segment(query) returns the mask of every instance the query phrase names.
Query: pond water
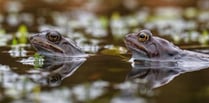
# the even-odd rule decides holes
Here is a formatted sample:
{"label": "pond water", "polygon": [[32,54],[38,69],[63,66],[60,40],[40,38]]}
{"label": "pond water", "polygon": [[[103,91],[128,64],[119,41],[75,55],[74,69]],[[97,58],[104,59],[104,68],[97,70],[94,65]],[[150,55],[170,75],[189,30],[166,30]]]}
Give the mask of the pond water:
{"label": "pond water", "polygon": [[[21,47],[27,50],[26,56],[20,57],[14,57],[15,53],[8,52],[12,47],[1,47],[1,65],[0,64],[1,72],[1,102],[6,103],[10,102],[14,103],[18,102],[25,103],[31,102],[38,103],[75,103],[79,102],[102,103],[124,103],[128,102],[135,103],[167,103],[165,102],[174,103],[180,102],[189,103],[207,103],[209,94],[209,69],[205,68],[202,70],[181,74],[178,68],[166,68],[166,66],[152,68],[144,65],[134,66],[127,60],[130,58],[130,54],[118,55],[120,56],[99,54],[93,55],[85,59],[80,59],[74,60],[70,59],[64,60],[54,60],[50,58],[48,60],[46,57],[44,63],[41,59],[35,60],[41,66],[31,66],[35,63],[33,58],[33,50],[29,47]],[[16,56],[25,54],[18,52]]]}
{"label": "pond water", "polygon": [[[209,103],[209,63],[200,68],[198,63],[190,63],[186,65],[192,67],[188,68],[178,67],[175,63],[161,64],[142,61],[130,62],[131,54],[126,48],[123,42],[123,38],[127,33],[134,32],[144,29],[148,29],[152,31],[153,35],[165,38],[181,48],[203,53],[209,55],[209,14],[207,0],[200,0],[196,1],[186,0],[183,5],[181,2],[170,0],[171,4],[161,0],[155,6],[150,0],[137,2],[137,0],[130,0],[130,6],[127,0],[123,2],[116,0],[114,2],[107,0],[106,4],[102,5],[102,0],[94,1],[88,0],[85,2],[81,0],[77,2],[72,0],[70,3],[64,0],[57,1],[55,0],[45,0],[27,1],[10,0],[6,1],[0,1],[1,8],[0,13],[0,103]],[[73,39],[89,56],[84,58],[67,58],[63,59],[42,57],[32,48],[27,38],[31,35],[46,29],[51,29],[59,31],[62,35],[69,39]],[[34,6],[27,6],[33,2]],[[107,7],[107,4],[112,4]]]}

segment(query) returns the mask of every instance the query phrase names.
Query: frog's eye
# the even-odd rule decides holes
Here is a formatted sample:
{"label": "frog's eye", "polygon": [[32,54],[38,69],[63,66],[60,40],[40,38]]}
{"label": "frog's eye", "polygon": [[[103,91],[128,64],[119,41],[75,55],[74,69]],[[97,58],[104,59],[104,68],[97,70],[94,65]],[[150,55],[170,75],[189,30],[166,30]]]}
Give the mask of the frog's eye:
{"label": "frog's eye", "polygon": [[149,40],[149,35],[145,33],[139,33],[138,36],[138,40],[142,42],[144,42],[148,40]]}
{"label": "frog's eye", "polygon": [[57,43],[61,41],[61,35],[58,33],[47,33],[46,36],[48,40],[52,42]]}

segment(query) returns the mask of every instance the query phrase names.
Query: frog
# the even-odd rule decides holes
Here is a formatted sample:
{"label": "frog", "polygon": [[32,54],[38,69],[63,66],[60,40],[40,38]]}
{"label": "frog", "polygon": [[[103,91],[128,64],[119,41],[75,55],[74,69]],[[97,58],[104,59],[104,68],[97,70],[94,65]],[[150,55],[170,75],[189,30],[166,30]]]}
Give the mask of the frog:
{"label": "frog", "polygon": [[58,57],[80,57],[87,56],[83,50],[79,47],[75,41],[66,38],[57,31],[55,30],[45,30],[38,33],[36,33],[30,36],[29,39],[30,43],[35,50],[41,55],[51,57],[55,56]]}
{"label": "frog", "polygon": [[[161,61],[173,61],[175,62],[182,61],[185,63],[187,63],[189,61],[196,63],[194,62],[203,62],[207,64],[209,64],[209,55],[193,51],[185,50],[182,49],[167,40],[157,36],[154,36],[150,30],[145,29],[137,32],[131,33],[126,34],[124,40],[125,45],[127,48],[132,54],[131,61],[136,60],[142,60]],[[184,62],[185,61],[187,62]]]}

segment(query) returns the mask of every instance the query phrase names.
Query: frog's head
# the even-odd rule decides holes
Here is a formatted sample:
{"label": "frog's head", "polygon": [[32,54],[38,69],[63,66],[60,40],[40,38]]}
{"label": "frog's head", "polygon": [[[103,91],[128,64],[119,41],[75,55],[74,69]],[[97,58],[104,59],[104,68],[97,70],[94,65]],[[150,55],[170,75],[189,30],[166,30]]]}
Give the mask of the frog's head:
{"label": "frog's head", "polygon": [[39,54],[46,56],[50,55],[63,56],[74,56],[84,54],[84,52],[78,47],[74,41],[70,40],[66,40],[59,32],[52,30],[47,30],[33,35],[29,37],[30,42],[33,47],[37,50]]}
{"label": "frog's head", "polygon": [[180,51],[180,49],[179,48],[175,46],[171,43],[164,39],[157,37],[153,36],[151,32],[148,30],[142,30],[140,31],[135,33],[127,34],[124,41],[126,46],[132,53],[132,58],[137,59],[169,59],[173,57],[179,53]]}

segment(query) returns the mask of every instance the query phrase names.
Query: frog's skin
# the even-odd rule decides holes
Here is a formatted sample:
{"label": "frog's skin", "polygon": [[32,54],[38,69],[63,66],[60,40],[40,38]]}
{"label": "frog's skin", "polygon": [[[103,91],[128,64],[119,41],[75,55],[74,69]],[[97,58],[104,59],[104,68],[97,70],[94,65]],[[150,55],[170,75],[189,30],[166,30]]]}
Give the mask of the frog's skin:
{"label": "frog's skin", "polygon": [[66,40],[59,32],[52,30],[47,30],[33,35],[29,37],[30,42],[33,47],[37,50],[39,54],[46,56],[57,56],[70,57],[83,56],[86,54],[81,50],[82,49],[78,47],[74,41],[70,40]]}
{"label": "frog's skin", "polygon": [[141,31],[134,33],[127,34],[124,41],[126,46],[132,53],[132,59],[135,60],[144,60],[163,61],[184,61],[203,62],[209,62],[209,55],[198,53],[191,51],[183,50],[179,48],[172,43],[162,38],[151,35],[153,34],[148,30],[141,30]]}

